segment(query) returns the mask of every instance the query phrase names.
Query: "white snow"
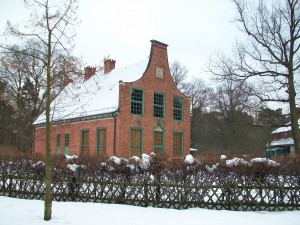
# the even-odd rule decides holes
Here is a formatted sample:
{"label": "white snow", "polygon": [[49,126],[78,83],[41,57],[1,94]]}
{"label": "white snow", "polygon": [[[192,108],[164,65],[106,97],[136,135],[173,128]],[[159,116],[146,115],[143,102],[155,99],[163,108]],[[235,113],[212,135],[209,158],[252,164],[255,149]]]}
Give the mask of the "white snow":
{"label": "white snow", "polygon": [[227,158],[227,156],[225,155],[221,155],[220,158],[220,160],[226,160]]}
{"label": "white snow", "polygon": [[232,158],[234,159],[226,160],[226,166],[229,167],[241,165],[245,165],[246,166],[251,164],[247,161],[241,158]]}
{"label": "white snow", "polygon": [[32,165],[33,169],[34,168],[38,166],[45,166],[45,163],[42,161],[38,161],[37,163]]}
{"label": "white snow", "polygon": [[196,225],[202,224],[209,225],[269,225],[280,225],[284,224],[293,225],[299,225],[300,211],[268,212],[264,211],[256,212],[244,212],[220,210],[212,210],[196,208],[184,210],[169,209],[165,209],[149,207],[141,207],[112,204],[90,203],[68,202],[52,202],[52,219],[49,221],[43,221],[44,206],[44,202],[40,200],[24,200],[0,196],[0,224],[7,225],[58,225],[64,224],[81,225],[97,225],[101,224],[108,225],[114,225],[118,224],[127,225],[183,225],[181,224]]}
{"label": "white snow", "polygon": [[186,155],[184,162],[188,164],[193,164],[195,161],[194,157],[190,154]]}
{"label": "white snow", "polygon": [[65,156],[67,160],[68,161],[74,160],[79,158],[78,157],[77,155],[72,155],[72,156],[65,154]]}
{"label": "white snow", "polygon": [[130,158],[136,162],[139,162],[140,160],[141,159],[137,156],[133,156]]}
{"label": "white snow", "polygon": [[[285,127],[280,127],[272,132],[272,134],[286,132],[291,130],[290,122],[289,124],[288,122]],[[300,125],[300,119],[298,119],[298,125]]]}
{"label": "white snow", "polygon": [[114,161],[115,164],[120,165],[121,163],[121,159],[115,156],[111,156],[109,159],[110,161]]}
{"label": "white snow", "polygon": [[277,140],[275,140],[271,142],[271,146],[287,146],[294,145],[294,141],[292,137],[288,137],[290,138],[284,138]]}
{"label": "white snow", "polygon": [[251,158],[251,163],[266,163],[271,166],[276,166],[280,165],[280,164],[273,160],[272,160],[265,158],[253,158],[252,160]]}
{"label": "white snow", "polygon": [[84,166],[73,164],[68,164],[67,166],[71,171],[76,172],[78,168],[84,168]]}
{"label": "white snow", "polygon": [[147,170],[150,166],[151,162],[151,158],[150,156],[146,154],[142,154],[142,158],[139,164],[142,169]]}
{"label": "white snow", "polygon": [[[79,117],[89,116],[107,113],[111,113],[117,111],[118,107],[119,93],[119,82],[132,82],[141,78],[146,70],[148,59],[143,61],[118,68],[116,68],[107,74],[103,74],[103,70],[86,81],[79,83],[78,82],[70,83],[56,98],[51,105],[51,115],[52,121],[68,119]],[[45,113],[42,113],[34,123],[34,124],[45,123]]]}

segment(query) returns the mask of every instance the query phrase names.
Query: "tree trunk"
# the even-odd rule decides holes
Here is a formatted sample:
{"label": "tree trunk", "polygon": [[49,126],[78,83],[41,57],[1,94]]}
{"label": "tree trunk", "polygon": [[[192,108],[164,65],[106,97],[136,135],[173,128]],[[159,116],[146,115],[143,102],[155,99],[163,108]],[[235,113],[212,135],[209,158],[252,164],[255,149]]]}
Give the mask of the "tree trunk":
{"label": "tree trunk", "polygon": [[300,145],[300,135],[298,121],[298,114],[296,104],[296,94],[294,85],[293,72],[290,72],[289,79],[288,78],[289,84],[289,102],[290,110],[291,126],[292,136],[294,141],[295,153],[296,154],[298,154]]}
{"label": "tree trunk", "polygon": [[50,68],[51,62],[51,34],[49,31],[48,42],[48,49],[47,70],[47,77],[46,98],[46,174],[45,181],[46,185],[45,192],[44,213],[44,220],[48,221],[49,220],[51,219],[52,206],[51,185],[51,171],[52,167],[51,152],[50,138],[51,138],[50,132],[51,132],[50,112],[51,94],[51,72]]}

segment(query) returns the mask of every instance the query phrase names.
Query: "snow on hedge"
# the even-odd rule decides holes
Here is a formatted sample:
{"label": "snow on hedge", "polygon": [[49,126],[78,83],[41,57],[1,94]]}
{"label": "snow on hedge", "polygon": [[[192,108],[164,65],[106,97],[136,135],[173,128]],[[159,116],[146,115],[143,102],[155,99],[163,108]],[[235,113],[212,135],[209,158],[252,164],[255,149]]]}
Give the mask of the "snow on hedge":
{"label": "snow on hedge", "polygon": [[227,167],[231,167],[241,165],[250,166],[251,164],[247,161],[241,158],[232,158],[234,159],[226,160],[226,165]]}
{"label": "snow on hedge", "polygon": [[78,159],[78,156],[76,155],[71,155],[73,156],[66,154],[65,153],[65,157],[67,161],[69,161],[73,160]]}
{"label": "snow on hedge", "polygon": [[184,162],[188,164],[192,164],[196,162],[195,161],[194,157],[190,154],[189,154],[187,155],[186,156]]}
{"label": "snow on hedge", "polygon": [[251,163],[265,163],[271,166],[279,166],[280,164],[273,160],[268,159],[264,158],[255,158],[251,160]]}

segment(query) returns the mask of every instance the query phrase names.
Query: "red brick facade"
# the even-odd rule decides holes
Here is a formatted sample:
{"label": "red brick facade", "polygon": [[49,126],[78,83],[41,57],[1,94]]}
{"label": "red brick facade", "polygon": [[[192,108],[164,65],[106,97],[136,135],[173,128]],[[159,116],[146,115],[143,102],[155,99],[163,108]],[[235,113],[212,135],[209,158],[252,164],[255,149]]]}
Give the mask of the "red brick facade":
{"label": "red brick facade", "polygon": [[[133,155],[130,152],[131,138],[130,133],[132,129],[138,129],[142,130],[142,148],[141,153],[149,153],[153,151],[153,144],[154,130],[158,127],[163,130],[163,152],[173,158],[173,137],[174,133],[179,133],[182,138],[182,156],[189,154],[190,144],[190,106],[189,99],[180,92],[176,87],[172,79],[169,69],[167,50],[167,45],[154,40],[152,40],[151,50],[148,65],[143,75],[139,80],[132,82],[119,82],[119,109],[116,113],[106,116],[106,118],[84,121],[73,122],[62,124],[52,125],[51,138],[51,148],[54,154],[57,143],[56,136],[60,133],[60,154],[64,154],[64,134],[69,133],[69,154],[80,154],[82,139],[82,130],[89,130],[89,154],[96,155],[96,133],[99,128],[106,129],[106,156],[110,156],[114,155],[126,157]],[[131,93],[133,89],[138,89],[143,91],[143,111],[142,115],[134,115],[131,111]],[[36,127],[34,133],[35,140],[33,152],[44,152],[45,145],[44,138],[45,127]],[[158,118],[153,116],[154,98],[154,93],[158,93],[164,96],[164,114],[163,118]],[[174,119],[173,114],[173,97],[181,99],[183,104],[181,121]]]}

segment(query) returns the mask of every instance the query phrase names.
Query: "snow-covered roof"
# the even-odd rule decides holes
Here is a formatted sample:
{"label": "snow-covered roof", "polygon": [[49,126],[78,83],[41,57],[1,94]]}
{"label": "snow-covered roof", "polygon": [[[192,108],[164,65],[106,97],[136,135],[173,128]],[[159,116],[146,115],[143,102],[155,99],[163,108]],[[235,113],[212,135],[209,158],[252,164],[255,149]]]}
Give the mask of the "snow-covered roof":
{"label": "snow-covered roof", "polygon": [[[280,127],[272,132],[272,134],[280,133],[284,132],[291,131],[291,127],[289,122],[285,127]],[[298,124],[300,127],[300,119],[298,119]]]}
{"label": "snow-covered roof", "polygon": [[[147,67],[149,56],[147,59],[136,63],[114,69],[109,73],[103,75],[103,71],[80,84],[76,83],[70,83],[56,98],[51,104],[51,121],[56,121],[72,119],[72,118],[85,117],[116,112],[118,110],[119,90],[119,82],[132,82],[140,79],[143,75]],[[45,112],[40,115],[34,123],[34,125],[45,123]]]}
{"label": "snow-covered roof", "polygon": [[289,146],[294,145],[294,141],[293,138],[289,137],[290,138],[284,138],[277,140],[272,141],[270,145],[271,147],[278,146]]}

